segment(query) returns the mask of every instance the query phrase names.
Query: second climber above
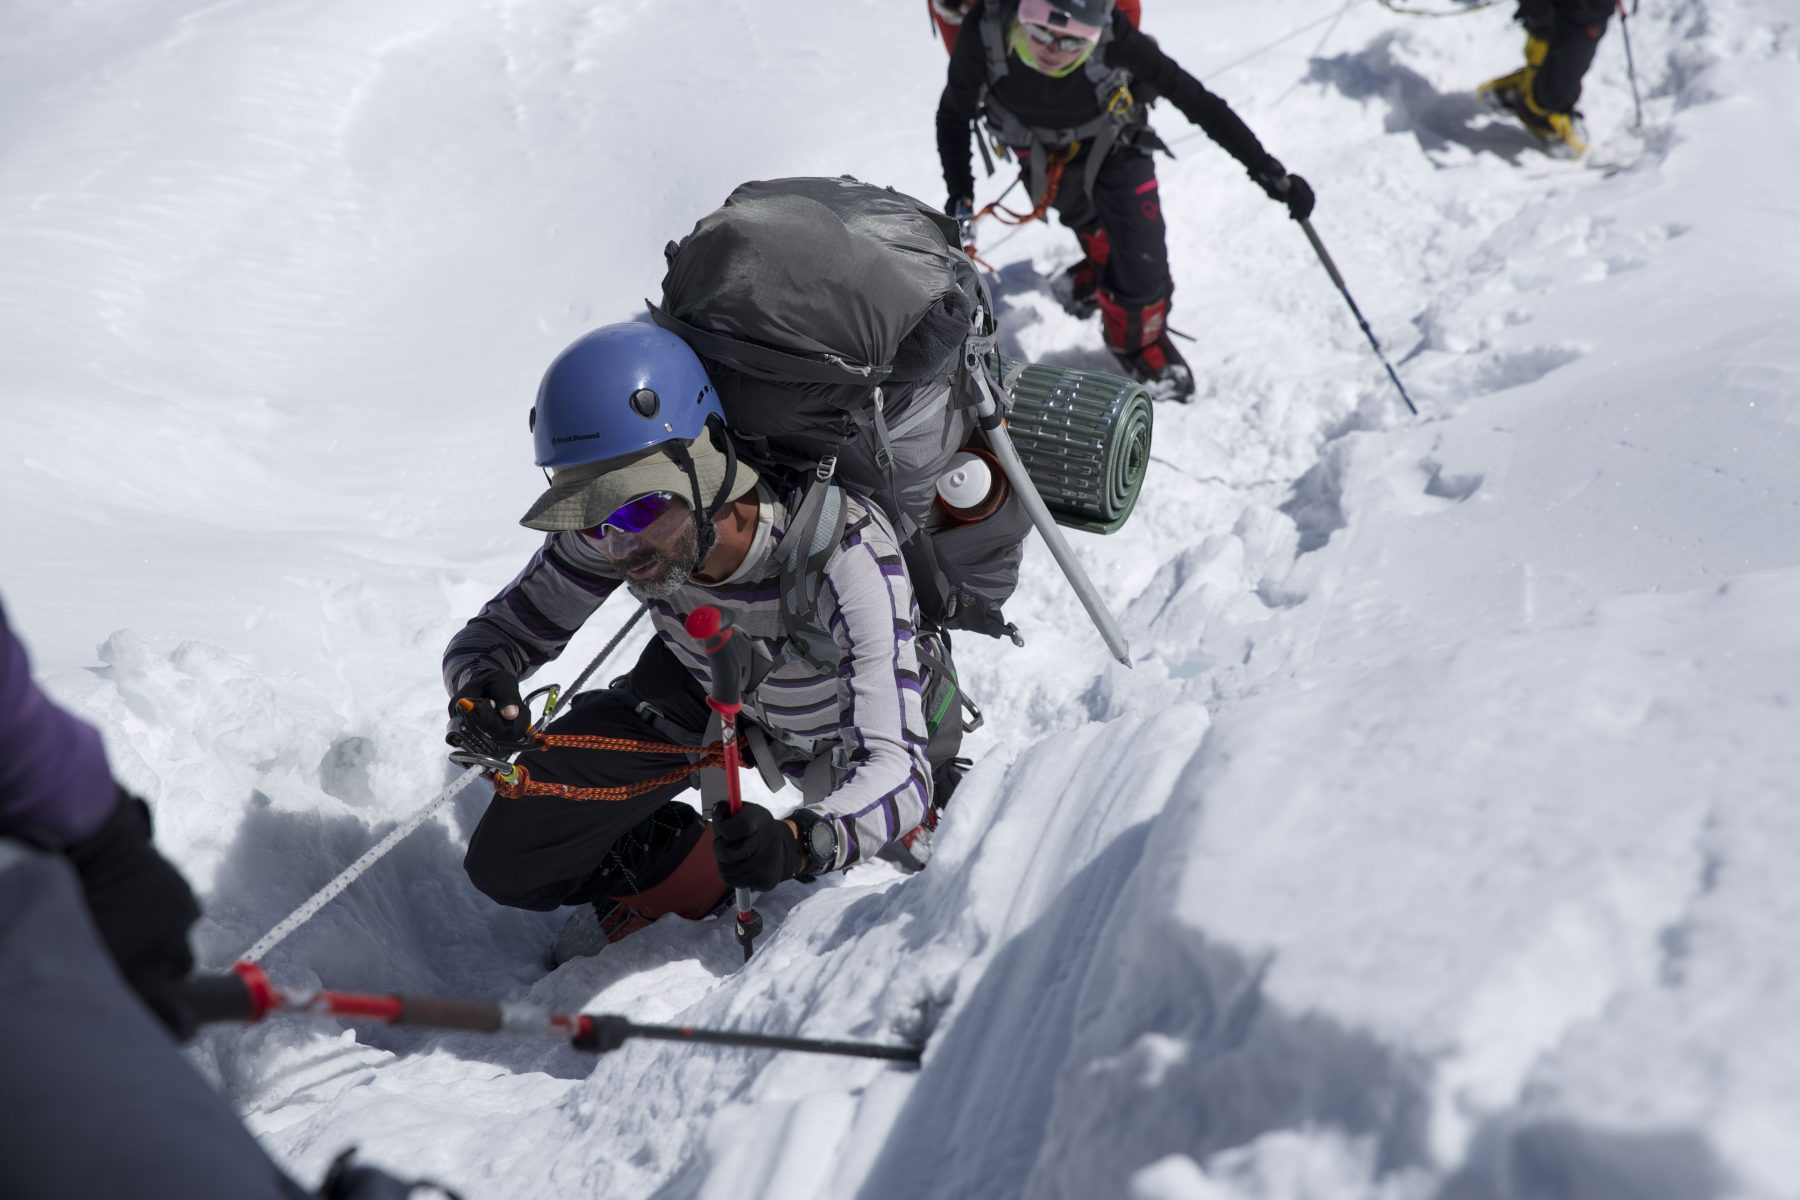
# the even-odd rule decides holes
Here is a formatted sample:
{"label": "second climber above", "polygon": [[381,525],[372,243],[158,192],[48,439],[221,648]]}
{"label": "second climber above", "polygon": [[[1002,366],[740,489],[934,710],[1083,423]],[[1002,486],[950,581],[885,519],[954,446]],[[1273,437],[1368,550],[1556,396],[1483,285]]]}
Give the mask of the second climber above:
{"label": "second climber above", "polygon": [[987,0],[970,5],[954,47],[935,125],[951,215],[971,215],[974,189],[970,135],[978,120],[995,143],[1010,150],[1020,164],[1035,212],[1055,209],[1080,240],[1085,254],[1064,280],[1064,304],[1079,316],[1101,311],[1106,345],[1125,370],[1162,398],[1187,401],[1195,392],[1191,371],[1170,340],[1167,322],[1173,285],[1168,264],[1165,226],[1152,153],[1162,145],[1147,123],[1145,96],[1160,95],[1241,163],[1255,182],[1299,220],[1312,213],[1314,194],[1303,178],[1289,174],[1234,112],[1134,26],[1111,0]]}

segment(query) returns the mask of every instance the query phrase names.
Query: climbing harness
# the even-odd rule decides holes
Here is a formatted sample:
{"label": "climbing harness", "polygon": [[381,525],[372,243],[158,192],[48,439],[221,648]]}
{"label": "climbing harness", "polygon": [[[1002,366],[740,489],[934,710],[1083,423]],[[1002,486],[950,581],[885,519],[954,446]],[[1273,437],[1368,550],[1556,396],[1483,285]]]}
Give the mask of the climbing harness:
{"label": "climbing harness", "polygon": [[509,763],[492,773],[496,794],[509,799],[530,796],[552,796],[568,800],[614,802],[630,800],[682,781],[696,771],[722,765],[726,761],[721,742],[699,747],[668,743],[588,735],[564,735],[538,734],[529,749],[561,748],[636,753],[699,755],[698,760],[656,776],[624,785],[583,787],[533,779],[524,764]]}

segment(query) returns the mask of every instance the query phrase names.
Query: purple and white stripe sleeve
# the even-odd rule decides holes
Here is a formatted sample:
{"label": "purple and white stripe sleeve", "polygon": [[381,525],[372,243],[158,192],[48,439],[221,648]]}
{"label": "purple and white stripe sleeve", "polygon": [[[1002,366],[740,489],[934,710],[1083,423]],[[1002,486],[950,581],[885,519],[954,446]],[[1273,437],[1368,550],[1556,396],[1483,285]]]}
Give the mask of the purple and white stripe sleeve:
{"label": "purple and white stripe sleeve", "polygon": [[846,654],[841,670],[848,682],[848,697],[840,716],[839,736],[850,752],[852,768],[836,789],[815,806],[816,811],[840,825],[838,869],[870,856],[923,821],[929,799],[930,775],[919,666],[914,645],[914,610],[911,588],[896,548],[861,540],[844,548],[827,569],[829,625]]}
{"label": "purple and white stripe sleeve", "polygon": [[581,626],[620,583],[616,576],[607,575],[604,560],[582,544],[583,534],[551,533],[523,570],[451,639],[443,658],[443,677],[452,697],[470,677],[484,668],[497,667],[521,679],[561,652]]}

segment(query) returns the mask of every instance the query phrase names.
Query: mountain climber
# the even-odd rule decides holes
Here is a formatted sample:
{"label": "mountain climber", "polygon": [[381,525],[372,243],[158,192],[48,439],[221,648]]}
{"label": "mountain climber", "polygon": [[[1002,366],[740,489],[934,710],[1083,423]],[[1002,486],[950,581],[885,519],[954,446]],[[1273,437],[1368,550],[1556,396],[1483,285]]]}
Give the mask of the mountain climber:
{"label": "mountain climber", "polygon": [[[874,856],[924,823],[935,796],[922,703],[917,611],[893,528],[878,506],[854,498],[827,561],[818,615],[832,636],[832,661],[822,664],[783,651],[779,554],[795,495],[740,457],[706,368],[681,337],[653,326],[621,323],[593,331],[562,352],[545,374],[532,415],[537,463],[551,472],[551,484],[520,521],[549,535],[521,573],[452,639],[443,658],[456,742],[498,756],[524,747],[520,785],[501,784],[470,840],[464,867],[477,888],[504,905],[540,910],[582,905],[565,926],[551,957],[556,962],[595,951],[670,912],[695,920],[720,910],[736,886],[766,891],[791,878],[809,880]],[[685,617],[703,604],[729,613],[737,630],[772,648],[745,689],[743,737],[760,769],[778,769],[802,784],[803,804],[784,819],[749,801],[735,817],[715,809],[710,825],[678,796],[693,785],[694,758],[707,738],[710,661],[684,631]],[[550,744],[530,744],[518,681],[562,650],[587,618],[621,585],[648,604],[656,631],[629,674],[581,697],[547,728]],[[554,742],[568,736],[623,740],[611,751]]]}
{"label": "mountain climber", "polygon": [[226,1103],[181,1056],[176,1043],[194,1032],[179,991],[195,963],[186,937],[200,910],[184,878],[152,845],[149,808],[115,783],[97,730],[52,704],[32,680],[26,654],[0,609],[0,1014],[0,1174],[8,1200],[59,1200],[79,1196],[234,1197],[243,1200],[401,1200],[411,1188],[383,1172],[339,1160],[318,1194],[302,1190],[271,1161]]}
{"label": "mountain climber", "polygon": [[1190,370],[1171,340],[1167,323],[1172,292],[1163,210],[1151,151],[1164,147],[1149,127],[1140,94],[1151,88],[1238,160],[1260,187],[1298,219],[1309,216],[1315,202],[1311,187],[1269,154],[1241,119],[1114,8],[1113,0],[989,0],[969,7],[954,48],[936,119],[939,152],[949,197],[945,211],[966,221],[974,212],[969,133],[979,118],[994,142],[1016,156],[1029,187],[1034,217],[1053,207],[1080,241],[1085,255],[1060,282],[1065,306],[1078,315],[1102,312],[1105,343],[1125,370],[1164,398],[1189,400],[1195,388]]}

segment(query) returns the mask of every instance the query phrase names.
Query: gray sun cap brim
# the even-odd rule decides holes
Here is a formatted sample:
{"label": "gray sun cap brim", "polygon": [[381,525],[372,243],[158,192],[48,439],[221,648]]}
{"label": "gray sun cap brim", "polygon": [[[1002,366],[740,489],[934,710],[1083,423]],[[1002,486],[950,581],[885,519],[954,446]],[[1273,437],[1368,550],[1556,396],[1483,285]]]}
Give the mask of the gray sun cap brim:
{"label": "gray sun cap brim", "polygon": [[[546,532],[581,530],[595,527],[627,502],[652,493],[668,491],[692,505],[695,496],[687,472],[659,446],[638,454],[604,462],[556,469],[550,487],[538,497],[519,523],[525,527]],[[703,504],[709,508],[724,486],[728,458],[706,436],[688,443]],[[739,456],[728,500],[734,500],[750,492],[759,481],[759,473]]]}

